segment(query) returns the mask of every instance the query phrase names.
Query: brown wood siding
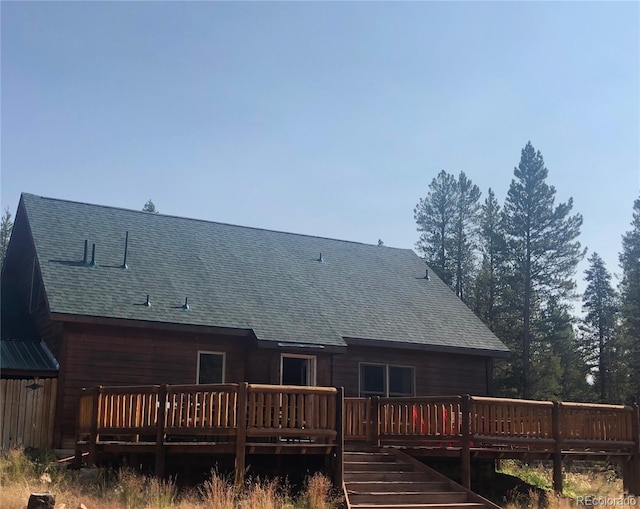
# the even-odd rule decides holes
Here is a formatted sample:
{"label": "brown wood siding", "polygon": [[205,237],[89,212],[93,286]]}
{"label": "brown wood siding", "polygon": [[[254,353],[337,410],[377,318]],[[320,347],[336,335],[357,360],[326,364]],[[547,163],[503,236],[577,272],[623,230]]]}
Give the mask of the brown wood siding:
{"label": "brown wood siding", "polygon": [[[102,385],[196,384],[198,351],[225,352],[225,382],[241,382],[278,384],[280,379],[280,354],[285,353],[307,353],[257,347],[255,340],[247,338],[209,334],[180,333],[160,330],[66,323],[64,327],[64,345],[61,363],[61,394],[56,437],[60,445],[69,444],[74,436],[76,412],[78,396],[82,388]],[[321,385],[328,385],[330,381],[330,359],[327,354],[317,355],[317,382]]]}
{"label": "brown wood siding", "polygon": [[487,395],[487,358],[478,356],[448,354],[410,350],[372,347],[350,346],[346,354],[334,354],[333,359],[333,385],[345,387],[345,397],[357,397],[359,388],[359,363],[375,363],[413,367],[415,375],[415,396],[435,396],[465,394],[480,395]]}

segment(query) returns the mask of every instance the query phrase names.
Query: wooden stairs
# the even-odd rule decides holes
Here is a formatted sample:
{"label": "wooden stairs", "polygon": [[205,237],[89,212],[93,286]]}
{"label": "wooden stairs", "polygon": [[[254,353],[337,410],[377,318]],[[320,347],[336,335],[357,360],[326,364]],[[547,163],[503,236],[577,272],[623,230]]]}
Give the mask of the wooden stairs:
{"label": "wooden stairs", "polygon": [[458,484],[406,454],[395,449],[378,449],[365,452],[344,452],[344,489],[347,509],[500,509],[498,506]]}

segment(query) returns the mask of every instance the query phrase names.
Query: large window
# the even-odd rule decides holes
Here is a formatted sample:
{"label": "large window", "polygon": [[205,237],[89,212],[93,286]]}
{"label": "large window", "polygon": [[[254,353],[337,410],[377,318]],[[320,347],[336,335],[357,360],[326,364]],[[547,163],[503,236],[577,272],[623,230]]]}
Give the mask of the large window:
{"label": "large window", "polygon": [[198,352],[198,360],[197,383],[201,384],[224,383],[225,354],[218,352]]}
{"label": "large window", "polygon": [[377,396],[383,397],[406,396],[410,396],[414,395],[414,369],[411,367],[382,364],[370,364],[360,363],[360,397]]}

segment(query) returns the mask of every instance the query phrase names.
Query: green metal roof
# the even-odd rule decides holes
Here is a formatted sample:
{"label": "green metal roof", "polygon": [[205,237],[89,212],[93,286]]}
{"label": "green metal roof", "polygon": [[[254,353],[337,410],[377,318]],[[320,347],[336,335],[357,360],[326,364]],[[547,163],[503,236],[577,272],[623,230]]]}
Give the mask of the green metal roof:
{"label": "green metal roof", "polygon": [[[18,214],[26,214],[33,237],[50,310],[55,313],[222,327],[252,330],[259,340],[344,347],[346,338],[368,339],[443,348],[465,349],[491,355],[508,353],[506,346],[430,270],[430,280],[425,279],[425,263],[411,250],[280,232],[53,199],[23,193]],[[96,267],[82,263],[86,239],[90,262],[93,243],[96,247]],[[128,231],[127,269],[122,268]],[[190,310],[182,308],[187,297]],[[151,305],[145,306],[147,294]]]}
{"label": "green metal roof", "polygon": [[46,371],[57,372],[59,368],[58,363],[44,342],[16,339],[2,339],[0,342],[0,371],[10,370],[29,371],[35,371],[39,372]]}

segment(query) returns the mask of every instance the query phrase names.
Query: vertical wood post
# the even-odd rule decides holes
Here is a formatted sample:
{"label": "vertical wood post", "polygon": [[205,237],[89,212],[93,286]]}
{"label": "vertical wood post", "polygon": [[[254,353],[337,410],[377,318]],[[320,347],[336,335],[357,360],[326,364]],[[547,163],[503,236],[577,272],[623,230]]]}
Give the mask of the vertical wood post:
{"label": "vertical wood post", "polygon": [[155,456],[155,475],[160,478],[164,476],[165,464],[165,429],[166,413],[168,401],[167,394],[167,385],[165,384],[158,387],[158,405],[156,421],[156,433]]}
{"label": "vertical wood post", "polygon": [[245,457],[247,422],[247,403],[248,383],[244,382],[238,385],[237,406],[237,422],[236,445],[235,472],[235,483],[238,488],[243,483],[245,471]]}
{"label": "vertical wood post", "polygon": [[335,402],[336,407],[335,412],[336,420],[335,424],[337,433],[335,447],[335,461],[333,475],[334,486],[339,488],[342,487],[344,462],[344,387],[338,387]]}
{"label": "vertical wood post", "polygon": [[461,411],[462,415],[461,426],[462,441],[461,448],[461,474],[462,484],[466,489],[471,489],[471,471],[470,444],[471,440],[470,433],[470,396],[466,394],[462,396],[461,405]]}
{"label": "vertical wood post", "polygon": [[374,396],[371,401],[371,432],[372,442],[375,447],[380,447],[380,400],[379,396]]}
{"label": "vertical wood post", "polygon": [[634,403],[633,407],[632,422],[632,432],[634,444],[634,448],[630,468],[629,467],[630,473],[629,492],[636,496],[640,496],[640,411],[637,403]]}
{"label": "vertical wood post", "polygon": [[103,386],[93,387],[93,396],[91,416],[91,424],[88,448],[89,449],[88,460],[88,465],[96,465],[97,461],[97,446],[99,411],[99,404],[100,396],[103,391]]}
{"label": "vertical wood post", "polygon": [[78,405],[76,419],[76,438],[75,447],[74,462],[76,466],[80,467],[82,463],[82,450],[79,444],[80,440],[80,425],[81,413],[82,405],[79,403],[83,400],[82,396],[86,394],[86,388],[82,388],[81,391],[80,396],[78,399]]}
{"label": "vertical wood post", "polygon": [[562,413],[561,408],[561,403],[557,401],[554,401],[552,411],[552,430],[554,442],[553,463],[553,488],[556,493],[561,494],[563,490],[562,459],[562,447],[561,424]]}

